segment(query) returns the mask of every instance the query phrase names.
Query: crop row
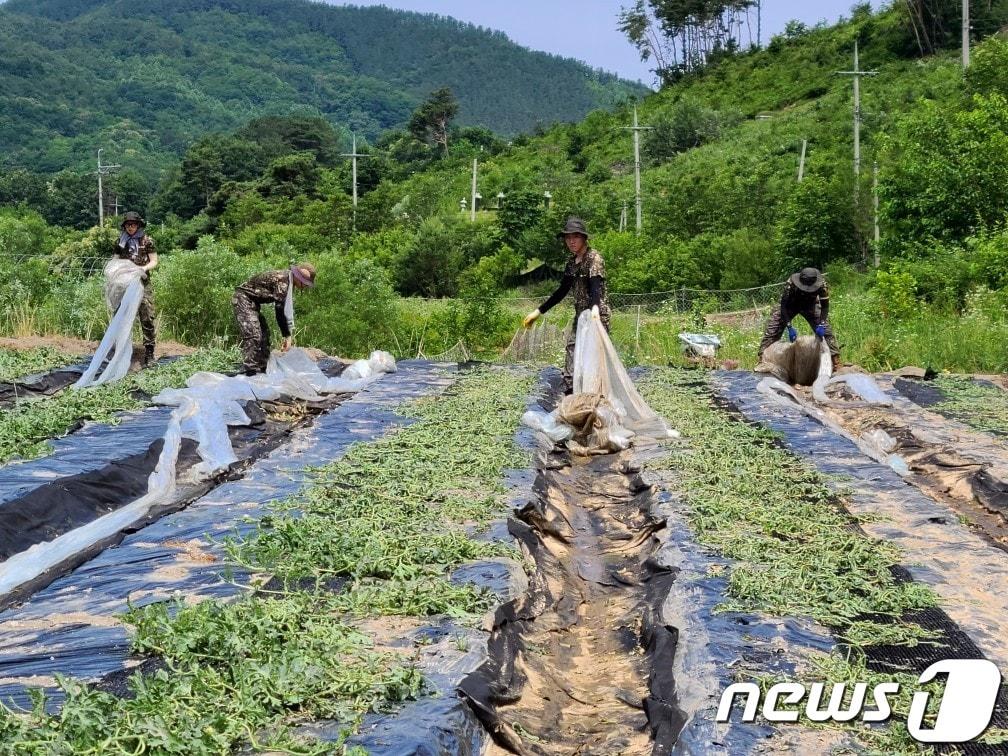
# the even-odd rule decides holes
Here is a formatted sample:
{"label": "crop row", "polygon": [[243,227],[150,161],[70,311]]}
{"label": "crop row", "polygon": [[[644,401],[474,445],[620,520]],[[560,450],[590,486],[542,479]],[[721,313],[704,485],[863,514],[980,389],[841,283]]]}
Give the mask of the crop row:
{"label": "crop row", "polygon": [[169,387],[181,387],[194,372],[204,370],[220,372],[233,369],[237,363],[237,354],[234,350],[204,349],[166,364],[160,364],[131,375],[116,383],[79,390],[68,389],[45,399],[23,401],[8,409],[0,410],[0,465],[15,458],[28,459],[43,456],[51,451],[49,439],[63,435],[85,420],[114,424],[118,422],[120,413],[140,409],[146,405],[146,399]]}
{"label": "crop row", "polygon": [[[334,744],[321,745],[295,735],[295,723],[323,719],[340,721],[350,735],[364,713],[420,693],[423,679],[406,655],[376,650],[370,636],[354,625],[362,617],[447,615],[471,623],[491,604],[487,592],[448,581],[449,570],[467,560],[502,553],[504,548],[471,539],[467,533],[502,509],[501,471],[508,466],[527,466],[528,460],[513,445],[514,427],[524,405],[529,381],[508,371],[466,372],[445,396],[410,404],[398,410],[416,421],[373,443],[353,445],[342,459],[314,471],[304,491],[283,504],[246,539],[227,543],[235,565],[252,571],[251,586],[236,602],[209,600],[192,606],[157,604],[130,612],[124,619],[135,628],[133,650],[163,659],[167,667],[149,677],[132,677],[130,698],[119,698],[62,679],[69,696],[59,716],[44,715],[40,703],[33,714],[0,713],[0,741],[18,754],[80,753],[218,754],[242,747],[293,753],[333,753]],[[347,582],[339,592],[330,591],[335,575]],[[260,587],[273,574],[289,580],[271,581],[269,591]]]}
{"label": "crop row", "polygon": [[63,352],[52,347],[38,347],[24,350],[16,349],[0,348],[0,382],[14,381],[31,374],[42,372],[67,365],[73,358]]}
{"label": "crop row", "polygon": [[[686,500],[689,522],[699,541],[735,561],[728,569],[728,600],[717,609],[760,612],[775,616],[809,617],[829,627],[844,643],[848,654],[810,655],[805,672],[818,681],[848,682],[881,680],[865,664],[865,650],[874,645],[915,645],[936,640],[918,625],[898,620],[905,612],[935,605],[938,597],[928,588],[913,582],[896,582],[890,567],[900,562],[900,552],[892,545],[866,536],[815,467],[781,447],[772,431],[742,422],[712,403],[706,382],[697,380],[695,371],[656,369],[644,381],[640,390],[650,404],[684,435],[687,443],[671,447],[668,455],[654,467],[671,472]],[[875,731],[864,727],[856,733],[872,747],[886,753],[920,752],[920,748],[898,726]],[[908,713],[911,684],[901,686],[905,694],[893,706],[897,715]],[[864,619],[867,615],[891,617],[890,623]],[[915,683],[917,679],[903,676],[900,682]]]}

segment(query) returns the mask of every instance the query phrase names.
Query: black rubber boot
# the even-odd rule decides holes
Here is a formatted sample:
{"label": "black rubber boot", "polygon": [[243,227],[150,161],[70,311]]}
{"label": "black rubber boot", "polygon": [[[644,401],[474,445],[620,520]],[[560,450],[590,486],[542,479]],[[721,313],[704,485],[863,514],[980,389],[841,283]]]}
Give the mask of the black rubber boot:
{"label": "black rubber boot", "polygon": [[155,349],[153,345],[146,345],[144,351],[144,355],[142,360],[142,364],[145,368],[150,365],[154,362],[154,355]]}

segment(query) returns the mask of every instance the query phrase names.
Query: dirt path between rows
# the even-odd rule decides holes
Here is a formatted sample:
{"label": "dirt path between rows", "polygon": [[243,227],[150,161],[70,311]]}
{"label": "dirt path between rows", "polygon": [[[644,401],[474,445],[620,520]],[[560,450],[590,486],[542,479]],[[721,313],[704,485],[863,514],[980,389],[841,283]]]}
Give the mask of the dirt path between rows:
{"label": "dirt path between rows", "polygon": [[652,718],[666,711],[653,701],[649,678],[653,663],[646,646],[659,583],[670,583],[671,575],[652,573],[646,563],[658,543],[653,534],[665,525],[650,514],[651,491],[635,472],[629,454],[573,459],[566,452],[540,459],[535,487],[537,498],[518,511],[511,530],[537,564],[527,595],[500,609],[490,647],[492,660],[461,686],[497,742],[489,753],[550,754],[652,754]]}
{"label": "dirt path between rows", "polygon": [[[39,336],[35,335],[20,338],[0,337],[0,348],[18,350],[29,350],[39,348],[51,348],[64,353],[70,358],[82,357],[93,355],[100,342],[80,339],[68,336],[59,335]],[[197,349],[174,341],[161,341],[156,344],[155,356],[159,358],[166,356],[182,356],[194,353]]]}

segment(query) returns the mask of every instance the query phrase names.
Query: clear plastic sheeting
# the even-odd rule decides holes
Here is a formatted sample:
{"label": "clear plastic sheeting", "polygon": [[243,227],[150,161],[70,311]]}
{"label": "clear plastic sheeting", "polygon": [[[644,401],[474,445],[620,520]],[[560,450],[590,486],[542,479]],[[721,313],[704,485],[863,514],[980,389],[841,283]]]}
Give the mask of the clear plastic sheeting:
{"label": "clear plastic sheeting", "polygon": [[[825,387],[844,384],[856,395],[861,399],[860,404],[864,406],[882,406],[889,407],[893,406],[893,399],[883,391],[873,377],[864,373],[846,373],[841,375],[837,375],[828,380]],[[824,400],[816,399],[822,403],[832,403],[838,406],[854,407],[859,405],[855,402],[830,400],[823,390]]]}
{"label": "clear plastic sheeting", "polygon": [[565,442],[574,436],[574,428],[558,419],[556,412],[547,412],[530,408],[522,417],[521,421],[523,425],[544,434],[555,443]]}
{"label": "clear plastic sheeting", "polygon": [[[265,375],[233,378],[201,371],[190,378],[185,389],[166,390],[153,399],[154,403],[175,407],[164,435],[164,444],[154,472],[150,475],[146,495],[81,527],[48,541],[36,544],[0,564],[0,594],[8,593],[88,548],[112,536],[145,517],[161,501],[172,494],[176,486],[176,467],[183,437],[195,440],[201,461],[191,472],[197,481],[225,469],[237,460],[228,432],[228,425],[245,425],[250,422],[241,404],[250,399],[268,400],[285,395],[307,400],[320,398],[320,393],[335,393],[343,390],[337,379],[329,379],[302,349],[292,349],[286,353],[272,357]],[[387,368],[388,360],[380,353],[369,368]],[[381,374],[375,372],[363,380],[372,382]]]}
{"label": "clear plastic sheeting", "polygon": [[625,428],[637,434],[649,436],[658,439],[679,437],[678,433],[670,428],[665,421],[650,408],[637,391],[625,369],[603,325],[597,307],[581,314],[577,326],[577,339],[574,362],[573,394],[595,394],[603,396],[622,413]]}
{"label": "clear plastic sheeting", "polygon": [[575,454],[585,455],[604,454],[628,449],[637,435],[659,439],[678,438],[679,434],[649,407],[636,390],[602,324],[597,308],[583,312],[579,319],[574,363],[573,394],[566,397],[553,412],[532,409],[522,416],[522,424],[543,433],[555,443],[564,443]]}
{"label": "clear plastic sheeting", "polygon": [[132,328],[143,296],[142,269],[130,261],[117,258],[109,261],[104,268],[106,304],[114,314],[96,352],[84,373],[72,387],[78,389],[120,380],[128,373],[132,357]]}
{"label": "clear plastic sheeting", "polygon": [[831,364],[828,348],[823,341],[813,336],[802,336],[792,343],[778,341],[765,350],[759,363],[755,369],[756,373],[767,374],[787,384],[807,386],[812,385],[825,374],[829,376],[831,372]]}
{"label": "clear plastic sheeting", "polygon": [[688,356],[694,356],[702,358],[714,358],[721,345],[720,338],[714,334],[705,334],[685,333],[679,333],[678,338],[682,344],[683,352]]}
{"label": "clear plastic sheeting", "polygon": [[0,701],[5,705],[31,709],[27,688],[45,688],[48,712],[57,711],[64,695],[53,679],[60,673],[78,681],[90,681],[130,667],[130,642],[126,627],[115,619],[130,608],[185,595],[187,602],[212,597],[224,599],[240,594],[246,577],[239,567],[230,577],[223,540],[253,532],[256,520],[274,513],[273,502],[289,497],[301,489],[309,471],[340,457],[354,443],[369,441],[413,420],[393,412],[404,401],[440,394],[456,380],[445,366],[411,362],[401,364],[399,374],[378,382],[322,415],[310,426],[298,429],[288,442],[257,461],[238,479],[227,481],[184,508],[127,535],[117,548],[108,549],[36,593],[22,604],[0,612]]}

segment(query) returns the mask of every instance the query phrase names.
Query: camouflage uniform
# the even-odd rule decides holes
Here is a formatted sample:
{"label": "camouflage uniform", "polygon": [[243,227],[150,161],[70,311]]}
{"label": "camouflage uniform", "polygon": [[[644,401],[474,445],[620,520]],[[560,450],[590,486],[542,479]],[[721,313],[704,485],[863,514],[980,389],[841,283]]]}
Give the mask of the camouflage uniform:
{"label": "camouflage uniform", "polygon": [[815,292],[804,292],[789,281],[785,286],[780,303],[773,311],[767,323],[758,353],[760,357],[766,349],[780,339],[789,323],[797,316],[802,316],[814,331],[817,324],[824,323],[826,327],[824,338],[832,355],[839,356],[840,348],[827,319],[829,310],[829,289],[826,283]]}
{"label": "camouflage uniform", "polygon": [[573,292],[575,320],[566,345],[564,379],[567,390],[571,390],[573,383],[573,372],[576,343],[577,321],[583,311],[590,310],[594,303],[598,305],[602,323],[608,332],[610,325],[610,309],[608,303],[604,261],[596,250],[588,247],[579,264],[573,256],[568,262],[559,288],[539,309],[542,314],[559,303],[568,292]]}
{"label": "camouflage uniform", "polygon": [[[156,312],[154,304],[149,272],[145,272],[141,279],[143,286],[143,296],[139,305],[138,314],[143,335],[144,348],[152,354],[154,349],[156,335],[155,322]],[[152,238],[145,234],[134,249],[131,245],[125,249],[116,245],[116,253],[118,257],[129,260],[139,267],[149,264],[151,254],[155,252],[155,244]]]}
{"label": "camouflage uniform", "polygon": [[289,270],[283,269],[258,274],[236,289],[232,299],[232,304],[241,338],[241,346],[243,358],[243,367],[246,372],[265,372],[270,354],[270,335],[266,321],[260,310],[261,305],[273,302],[277,323],[282,335],[286,337],[290,336],[290,326],[284,313],[284,305],[287,297],[290,278]]}

